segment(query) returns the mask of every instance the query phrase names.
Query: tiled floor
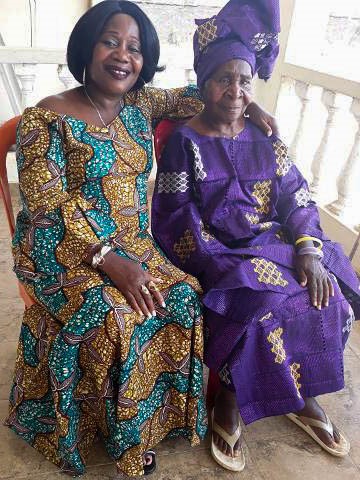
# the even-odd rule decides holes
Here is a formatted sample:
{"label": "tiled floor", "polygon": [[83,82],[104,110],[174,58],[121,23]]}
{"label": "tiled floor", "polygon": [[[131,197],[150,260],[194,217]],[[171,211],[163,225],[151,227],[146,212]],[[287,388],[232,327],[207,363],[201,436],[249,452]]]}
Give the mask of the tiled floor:
{"label": "tiled floor", "polygon": [[[222,469],[213,462],[209,454],[209,439],[200,446],[192,450],[184,440],[162,442],[157,448],[158,456],[158,468],[156,473],[150,477],[154,480],[193,480],[197,479],[258,480],[360,480],[360,321],[354,329],[345,354],[346,366],[346,388],[338,393],[325,396],[320,400],[337,424],[346,432],[352,443],[351,455],[344,459],[337,459],[325,453],[304,433],[284,417],[276,417],[260,421],[245,428],[244,435],[247,463],[246,468],[241,474],[233,474]],[[7,400],[16,352],[17,340],[24,305],[18,297],[15,277],[11,272],[11,263],[8,234],[2,204],[0,210],[0,418],[4,419],[7,409]],[[39,454],[5,427],[0,427],[0,479],[50,480],[61,478],[56,468]],[[103,480],[120,478],[116,473],[113,465],[100,445],[95,445],[84,480]]]}

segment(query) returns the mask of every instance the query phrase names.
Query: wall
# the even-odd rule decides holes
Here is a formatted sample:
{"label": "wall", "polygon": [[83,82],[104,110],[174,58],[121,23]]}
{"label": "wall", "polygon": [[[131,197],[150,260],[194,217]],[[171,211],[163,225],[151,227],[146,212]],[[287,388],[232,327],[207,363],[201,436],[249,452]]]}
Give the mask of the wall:
{"label": "wall", "polygon": [[[37,0],[36,30],[33,34],[33,46],[51,48],[66,49],[68,37],[76,21],[88,7],[90,0]],[[30,17],[29,4],[28,0],[0,0],[0,31],[6,46],[23,47],[31,47]],[[55,65],[39,65],[37,69],[38,73],[36,83],[34,87],[34,103],[44,97],[65,89],[58,79]],[[0,80],[0,123],[13,115],[2,83]]]}
{"label": "wall", "polygon": [[[66,46],[68,36],[75,22],[88,6],[89,0],[36,0],[37,10],[36,35],[33,42],[33,46],[41,46],[49,48],[62,48]],[[8,46],[30,46],[30,13],[28,0],[1,0],[0,19],[0,29],[5,41]]]}
{"label": "wall", "polygon": [[[36,0],[37,10],[36,35],[33,31],[33,46],[65,49],[69,35],[76,21],[88,7],[90,0]],[[27,0],[0,0],[0,31],[6,46],[26,46],[31,47],[30,18],[29,4]],[[37,70],[37,78],[34,88],[34,104],[44,97],[63,90],[64,86],[58,79],[56,65],[38,65]],[[0,123],[14,116],[3,85],[0,79]],[[11,182],[17,181],[17,176],[14,155],[10,154],[7,162],[9,179]]]}
{"label": "wall", "polygon": [[268,111],[274,113],[276,107],[278,94],[280,89],[282,63],[284,62],[286,50],[296,0],[280,0],[281,16],[281,30],[279,38],[280,48],[280,53],[271,79],[266,82],[258,79],[255,82],[255,88],[254,88],[256,100]]}
{"label": "wall", "polygon": [[[217,0],[208,0],[188,1],[182,2],[178,0],[168,0],[166,1],[158,0],[154,2],[139,1],[138,4],[149,16],[153,22],[158,32],[161,45],[161,63],[167,67],[163,73],[159,73],[155,79],[155,84],[164,87],[174,87],[183,85],[187,83],[189,79],[185,74],[185,69],[191,70],[193,65],[193,57],[192,40],[195,28],[194,18],[207,18],[217,13],[226,2]],[[190,80],[195,82],[195,77],[193,74]],[[177,20],[169,22],[169,18]]]}

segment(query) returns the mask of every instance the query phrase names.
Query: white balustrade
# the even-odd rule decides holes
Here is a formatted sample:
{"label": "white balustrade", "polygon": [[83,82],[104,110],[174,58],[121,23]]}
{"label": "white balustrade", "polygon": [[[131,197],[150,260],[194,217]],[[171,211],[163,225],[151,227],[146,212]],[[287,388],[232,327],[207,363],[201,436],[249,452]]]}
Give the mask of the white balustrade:
{"label": "white balustrade", "polygon": [[23,109],[33,104],[32,100],[32,96],[34,87],[34,83],[36,78],[36,64],[16,64],[15,67],[15,74],[19,81],[21,90],[21,102]]}
{"label": "white balustrade", "polygon": [[59,79],[63,84],[64,85],[66,90],[73,88],[78,85],[78,83],[74,78],[69,70],[68,66],[65,64],[59,64],[57,70]]}
{"label": "white balustrade", "polygon": [[197,78],[195,73],[193,69],[194,68],[185,68],[185,75],[186,81],[188,85],[196,84],[197,82],[196,78]]}
{"label": "white balustrade", "polygon": [[[35,48],[21,48],[0,46],[0,63],[4,66],[13,65],[16,78],[20,88],[20,101],[22,109],[33,104],[34,86],[35,86],[38,73],[37,65],[57,65],[57,74],[60,81],[66,89],[72,88],[78,84],[72,76],[68,68],[65,60],[66,56],[64,50]],[[15,109],[12,102],[14,116],[20,113]]]}
{"label": "white balustrade", "polygon": [[297,95],[301,102],[301,107],[299,119],[295,133],[294,137],[289,149],[289,155],[296,164],[298,148],[302,138],[307,110],[309,102],[309,89],[310,85],[306,83],[299,81],[295,81],[295,91]]}
{"label": "white balustrade", "polygon": [[315,198],[319,192],[321,178],[323,173],[331,142],[329,141],[335,124],[336,114],[339,109],[338,93],[327,90],[323,90],[322,97],[322,101],[326,108],[328,113],[324,130],[319,146],[315,154],[312,164],[313,179],[311,185],[311,192]]}
{"label": "white balustrade", "polygon": [[345,164],[339,176],[337,184],[338,188],[338,199],[328,207],[331,211],[340,217],[347,223],[354,224],[359,220],[359,215],[354,215],[354,210],[358,211],[358,206],[355,205],[355,199],[359,200],[360,176],[360,99],[356,98],[352,102],[350,111],[354,116],[357,123],[357,130],[355,134],[353,146]]}
{"label": "white balustrade", "polygon": [[[339,222],[351,230],[360,229],[360,211],[358,207],[360,198],[360,88],[355,89],[355,82],[344,79],[342,84],[338,78],[321,74],[317,78],[314,72],[309,70],[308,78],[306,69],[296,69],[292,68],[291,74],[300,73],[299,76],[289,76],[288,72],[282,78],[282,87],[280,92],[282,111],[289,101],[294,106],[294,89],[289,87],[289,77],[294,83],[296,97],[301,101],[301,109],[293,127],[294,133],[289,151],[295,162],[301,148],[302,159],[297,158],[306,176],[310,173],[306,166],[311,165],[312,182],[310,187],[313,198],[318,201],[322,209]],[[313,95],[312,91],[320,93],[318,87],[322,88],[321,99],[319,94]],[[288,125],[283,124],[285,130],[289,130]],[[327,83],[332,87],[327,89]],[[333,202],[328,205],[323,205],[326,203]],[[326,117],[323,107],[326,109]]]}

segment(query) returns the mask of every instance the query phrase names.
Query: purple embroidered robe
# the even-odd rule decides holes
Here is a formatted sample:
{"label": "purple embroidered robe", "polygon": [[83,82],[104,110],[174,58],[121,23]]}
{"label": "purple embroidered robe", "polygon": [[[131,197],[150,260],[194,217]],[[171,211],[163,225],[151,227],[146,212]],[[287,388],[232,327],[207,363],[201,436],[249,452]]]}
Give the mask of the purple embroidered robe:
{"label": "purple embroidered robe", "polygon": [[[241,415],[246,423],[266,416],[286,413],[304,407],[303,398],[342,389],[343,385],[343,349],[354,318],[360,316],[359,282],[341,246],[329,240],[321,230],[317,208],[311,199],[307,183],[297,168],[288,157],[287,146],[276,136],[268,138],[248,121],[244,130],[234,139],[202,136],[184,124],[172,136],[165,149],[159,166],[152,208],[152,227],[155,238],[172,262],[187,272],[198,277],[204,290],[203,302],[206,308],[206,331],[205,360],[209,367],[218,371],[225,382],[230,382],[235,390]],[[307,288],[300,287],[294,267],[295,254],[294,239],[303,234],[315,236],[324,242],[324,264],[332,276],[336,291],[328,307],[318,310],[311,305]]]}

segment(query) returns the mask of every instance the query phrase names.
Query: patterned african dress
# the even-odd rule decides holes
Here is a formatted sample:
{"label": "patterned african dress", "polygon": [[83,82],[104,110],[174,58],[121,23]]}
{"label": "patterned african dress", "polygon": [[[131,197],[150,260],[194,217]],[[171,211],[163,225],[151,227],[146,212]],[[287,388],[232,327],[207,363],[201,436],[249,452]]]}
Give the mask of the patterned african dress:
{"label": "patterned african dress", "polygon": [[[10,409],[7,424],[21,437],[50,460],[72,474],[83,474],[88,454],[95,438],[101,438],[109,455],[115,460],[118,470],[130,476],[143,475],[143,453],[166,437],[184,436],[195,446],[206,433],[206,417],[204,408],[202,358],[203,352],[202,311],[197,280],[179,270],[167,260],[148,232],[147,182],[152,166],[152,120],[171,115],[182,117],[195,113],[200,107],[196,89],[188,88],[169,90],[146,88],[126,96],[124,108],[107,129],[93,126],[78,119],[37,107],[25,109],[18,131],[17,156],[22,207],[18,216],[13,245],[16,274],[36,304],[25,311],[19,342],[14,381],[10,396]],[[145,270],[162,280],[160,288],[167,308],[156,305],[156,317],[147,319],[132,310],[121,293],[106,276],[83,262],[88,246],[108,242],[119,256],[135,261]]]}
{"label": "patterned african dress", "polygon": [[[187,272],[197,276],[204,290],[205,318],[205,361],[210,368],[219,373],[222,381],[235,391],[240,412],[245,424],[264,417],[300,410],[304,405],[303,398],[338,390],[344,387],[343,349],[351,328],[355,313],[357,319],[360,314],[359,283],[349,261],[344,255],[340,246],[327,239],[320,228],[317,207],[311,199],[307,183],[287,155],[287,148],[278,137],[268,138],[248,121],[244,130],[234,139],[206,137],[185,125],[173,134],[162,156],[153,198],[152,225],[155,238],[173,263]],[[324,264],[332,276],[335,292],[328,307],[318,310],[312,306],[307,288],[300,287],[294,266],[295,258],[294,239],[304,234],[321,238],[324,243]]]}

